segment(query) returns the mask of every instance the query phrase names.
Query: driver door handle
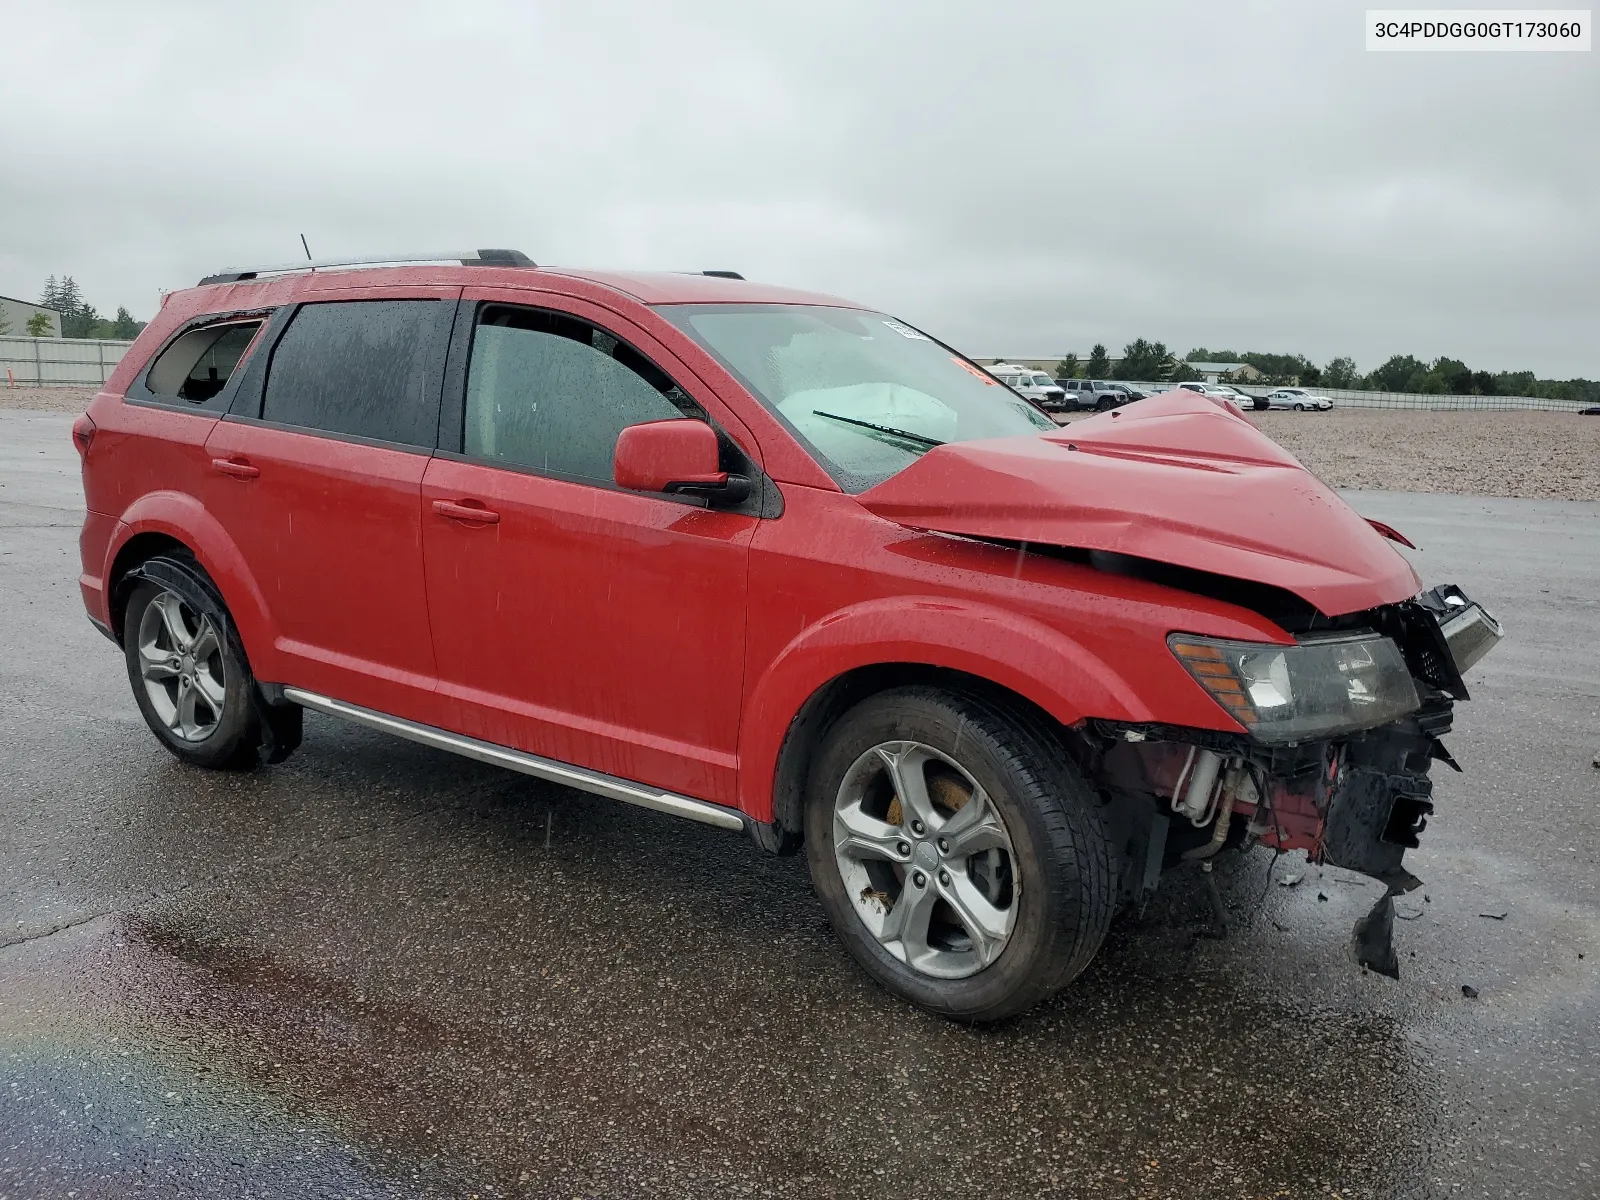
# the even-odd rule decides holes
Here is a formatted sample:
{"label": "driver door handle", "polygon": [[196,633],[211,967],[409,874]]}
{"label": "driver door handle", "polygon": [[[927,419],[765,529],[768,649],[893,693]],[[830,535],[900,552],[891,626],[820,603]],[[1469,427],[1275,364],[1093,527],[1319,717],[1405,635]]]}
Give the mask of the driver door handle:
{"label": "driver door handle", "polygon": [[260,476],[260,469],[240,459],[218,458],[212,458],[211,464],[215,470],[240,480],[251,480]]}
{"label": "driver door handle", "polygon": [[497,524],[500,518],[499,513],[475,504],[466,504],[443,500],[433,500],[432,505],[433,512],[445,518],[466,523],[483,524]]}

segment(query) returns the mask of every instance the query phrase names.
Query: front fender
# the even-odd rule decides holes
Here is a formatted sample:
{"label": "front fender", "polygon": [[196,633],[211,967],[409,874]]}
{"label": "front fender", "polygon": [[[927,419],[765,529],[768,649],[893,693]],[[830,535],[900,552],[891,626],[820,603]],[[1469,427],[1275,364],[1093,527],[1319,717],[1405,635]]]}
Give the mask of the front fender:
{"label": "front fender", "polygon": [[1068,726],[1090,716],[1134,722],[1153,721],[1157,715],[1116,670],[1072,637],[1028,616],[974,602],[936,597],[895,597],[864,602],[835,612],[803,629],[762,671],[746,703],[740,738],[740,807],[756,821],[773,821],[773,790],[778,758],[790,725],[810,697],[829,682],[850,671],[874,665],[908,663],[957,670],[1019,693]]}
{"label": "front fender", "polygon": [[235,542],[213,515],[194,496],[173,490],[144,493],[121,514],[119,524],[108,545],[102,577],[110,589],[119,554],[136,535],[154,533],[168,536],[187,546],[221,592],[257,678],[274,679],[276,668],[276,627],[271,618],[266,600]]}

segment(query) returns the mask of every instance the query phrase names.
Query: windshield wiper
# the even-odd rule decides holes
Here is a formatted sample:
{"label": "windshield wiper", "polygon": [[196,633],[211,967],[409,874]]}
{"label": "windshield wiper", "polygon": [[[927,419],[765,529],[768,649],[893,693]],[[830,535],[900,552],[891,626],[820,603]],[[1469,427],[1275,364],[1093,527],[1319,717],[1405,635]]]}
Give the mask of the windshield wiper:
{"label": "windshield wiper", "polygon": [[912,432],[817,410],[812,410],[814,415],[875,431],[921,445],[929,449],[947,444],[945,442]]}

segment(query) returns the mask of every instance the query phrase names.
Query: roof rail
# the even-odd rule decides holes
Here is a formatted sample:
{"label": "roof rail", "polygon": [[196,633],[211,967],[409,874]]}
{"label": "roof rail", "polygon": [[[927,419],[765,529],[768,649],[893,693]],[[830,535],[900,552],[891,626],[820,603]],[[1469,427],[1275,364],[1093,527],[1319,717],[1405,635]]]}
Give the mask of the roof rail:
{"label": "roof rail", "polygon": [[532,268],[538,265],[520,251],[508,249],[479,249],[470,251],[458,251],[423,254],[414,253],[294,262],[275,265],[230,269],[201,278],[199,286],[247,281],[263,276],[315,271],[322,269],[353,267],[373,267],[406,264],[455,262],[470,266],[491,266]]}

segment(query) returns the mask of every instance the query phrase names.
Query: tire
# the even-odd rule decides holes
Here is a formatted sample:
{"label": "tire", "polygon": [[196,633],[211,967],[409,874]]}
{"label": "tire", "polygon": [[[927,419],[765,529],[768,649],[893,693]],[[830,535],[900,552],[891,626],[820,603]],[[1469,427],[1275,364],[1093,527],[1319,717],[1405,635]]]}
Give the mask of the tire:
{"label": "tire", "polygon": [[1297,403],[1293,405],[1293,410],[1297,412],[1305,412],[1305,407],[1302,403]]}
{"label": "tire", "polygon": [[[826,734],[813,761],[806,802],[806,850],[814,885],[837,934],[867,973],[894,994],[938,1015],[975,1023],[1003,1020],[1034,1005],[1076,977],[1099,950],[1116,907],[1116,878],[1096,796],[1042,720],[976,697],[915,685],[879,693],[845,713]],[[922,779],[922,796],[911,800],[915,787],[894,781]],[[989,847],[962,857],[960,842]],[[932,818],[919,825],[919,810]]]}
{"label": "tire", "polygon": [[1106,399],[1096,401],[1095,408],[1096,412],[1103,412],[1108,411],[1115,406],[1114,402]]}
{"label": "tire", "polygon": [[123,617],[123,645],[130,684],[141,714],[161,744],[180,760],[200,767],[240,769],[256,765],[263,727],[254,694],[255,684],[234,625],[216,588],[193,560],[176,554],[156,556],[137,567]]}

